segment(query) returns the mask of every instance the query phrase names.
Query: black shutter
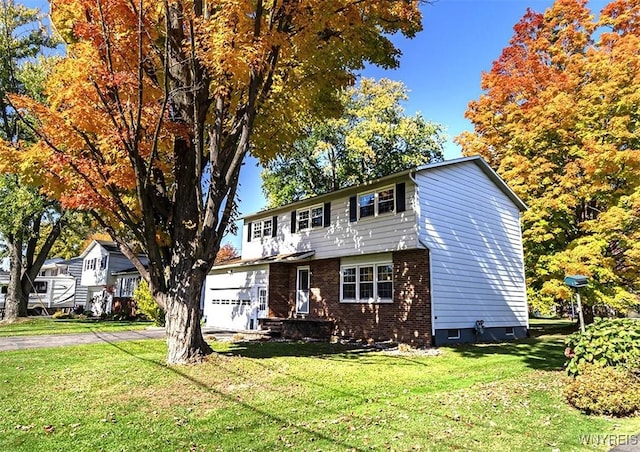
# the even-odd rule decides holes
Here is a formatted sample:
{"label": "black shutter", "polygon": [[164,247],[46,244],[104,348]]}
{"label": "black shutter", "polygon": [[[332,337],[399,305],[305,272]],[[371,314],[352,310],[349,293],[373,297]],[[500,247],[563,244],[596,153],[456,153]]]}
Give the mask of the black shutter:
{"label": "black shutter", "polygon": [[277,235],[277,216],[274,216],[272,219],[272,237],[276,237]]}
{"label": "black shutter", "polygon": [[396,194],[395,192],[396,200],[396,212],[402,212],[406,210],[406,204],[405,183],[404,182],[396,184]]}
{"label": "black shutter", "polygon": [[349,222],[353,222],[357,221],[357,198],[355,195],[350,197],[349,202]]}
{"label": "black shutter", "polygon": [[252,223],[250,222],[246,223],[245,224],[247,228],[247,241],[250,242],[252,237]]}
{"label": "black shutter", "polygon": [[296,211],[292,211],[291,214],[291,233],[295,233],[296,231],[296,222],[297,218]]}
{"label": "black shutter", "polygon": [[322,226],[326,227],[330,226],[331,218],[331,204],[332,203],[328,202],[324,204],[324,212],[323,210],[324,216],[324,225]]}

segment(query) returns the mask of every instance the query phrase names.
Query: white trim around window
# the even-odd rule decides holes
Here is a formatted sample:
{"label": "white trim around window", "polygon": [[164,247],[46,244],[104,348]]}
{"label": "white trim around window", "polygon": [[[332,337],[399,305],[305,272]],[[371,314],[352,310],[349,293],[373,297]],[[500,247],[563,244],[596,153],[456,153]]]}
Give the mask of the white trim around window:
{"label": "white trim around window", "polygon": [[256,221],[252,223],[252,229],[251,238],[255,239],[263,237],[272,237],[273,228],[273,221],[270,217],[269,219],[267,219]]}
{"label": "white trim around window", "polygon": [[296,231],[303,231],[309,229],[322,228],[324,225],[324,204],[319,204],[302,209],[298,209],[296,213],[297,224]]}
{"label": "white trim around window", "polygon": [[389,262],[382,263],[363,263],[355,265],[342,265],[340,271],[340,302],[345,303],[393,303],[393,263]]}

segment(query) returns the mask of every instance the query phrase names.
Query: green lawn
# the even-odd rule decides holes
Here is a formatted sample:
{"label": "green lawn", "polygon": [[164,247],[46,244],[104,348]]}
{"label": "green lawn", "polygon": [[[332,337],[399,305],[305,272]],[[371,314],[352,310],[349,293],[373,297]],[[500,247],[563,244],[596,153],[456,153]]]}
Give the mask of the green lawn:
{"label": "green lawn", "polygon": [[28,318],[12,323],[0,322],[0,337],[38,335],[76,333],[139,330],[152,326],[152,322],[130,321],[122,321],[78,319]]}
{"label": "green lawn", "polygon": [[319,450],[425,450],[532,451],[609,449],[606,445],[580,444],[582,435],[623,435],[640,432],[640,417],[620,420],[581,415],[562,401],[563,335],[545,335],[517,343],[443,348],[441,356],[394,355],[327,344],[271,343],[213,344],[218,353],[200,366],[167,367],[164,363],[165,347],[163,341],[144,341],[0,353],[0,450],[20,451],[75,450],[133,451],[138,450],[226,451]]}

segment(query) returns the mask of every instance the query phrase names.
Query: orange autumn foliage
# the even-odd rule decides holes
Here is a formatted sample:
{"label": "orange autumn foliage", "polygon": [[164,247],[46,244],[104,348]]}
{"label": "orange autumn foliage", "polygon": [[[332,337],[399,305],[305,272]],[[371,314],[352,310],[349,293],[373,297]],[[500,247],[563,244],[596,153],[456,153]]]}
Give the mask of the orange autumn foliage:
{"label": "orange autumn foliage", "polygon": [[[51,0],[52,19],[57,31],[66,41],[68,54],[56,67],[46,85],[48,101],[45,105],[25,96],[10,99],[19,111],[27,112],[40,141],[21,155],[23,169],[39,179],[47,194],[60,200],[64,206],[90,210],[148,281],[155,300],[166,310],[170,363],[189,362],[211,350],[202,337],[197,319],[199,291],[237,212],[236,191],[240,168],[248,151],[263,160],[274,157],[272,142],[292,142],[310,119],[338,114],[338,90],[354,82],[356,72],[367,63],[395,67],[399,54],[388,35],[397,31],[411,37],[422,28],[419,0],[219,0],[211,3],[201,0]],[[138,259],[134,249],[139,246],[149,255],[148,270]]]}
{"label": "orange autumn foliage", "polygon": [[482,154],[531,208],[523,216],[525,259],[530,301],[534,309],[545,311],[556,304],[568,301],[571,294],[561,282],[566,274],[586,274],[593,281],[585,296],[588,303],[603,305],[622,311],[638,303],[637,292],[640,287],[640,262],[636,258],[640,250],[640,222],[635,220],[640,189],[640,117],[637,106],[640,96],[640,29],[637,25],[640,12],[637,2],[622,0],[611,2],[596,19],[584,0],[558,0],[544,13],[529,11],[514,28],[514,36],[490,71],[482,76],[483,96],[469,104],[466,115],[474,125],[474,132],[462,134],[458,139],[466,154]]}

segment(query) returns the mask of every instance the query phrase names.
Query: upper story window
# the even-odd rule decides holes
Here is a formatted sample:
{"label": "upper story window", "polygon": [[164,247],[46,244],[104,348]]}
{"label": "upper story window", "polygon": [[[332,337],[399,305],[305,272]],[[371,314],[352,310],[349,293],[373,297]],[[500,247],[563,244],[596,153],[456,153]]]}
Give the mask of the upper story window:
{"label": "upper story window", "polygon": [[389,212],[393,212],[395,209],[395,204],[394,187],[388,187],[378,191],[362,194],[359,195],[359,217],[361,218],[373,216]]}
{"label": "upper story window", "polygon": [[297,230],[302,230],[306,229],[319,227],[323,227],[324,223],[324,206],[322,205],[306,208],[301,210],[297,210]]}
{"label": "upper story window", "polygon": [[291,232],[301,231],[318,228],[327,227],[330,225],[331,203],[325,203],[317,205],[302,208],[291,212]]}
{"label": "upper story window", "polygon": [[277,226],[277,217],[273,217],[273,218],[255,221],[251,223],[247,223],[248,233],[247,235],[248,241],[264,237],[275,237],[276,230]]}
{"label": "upper story window", "polygon": [[92,258],[94,259],[86,259],[84,265],[85,263],[84,268],[86,270],[96,270],[97,258]]}
{"label": "upper story window", "polygon": [[269,237],[272,233],[272,219],[257,221],[253,223],[253,238]]}
{"label": "upper story window", "polygon": [[349,221],[354,222],[362,218],[373,217],[382,214],[392,212],[403,212],[405,209],[405,183],[399,183],[394,186],[385,187],[374,191],[362,193],[355,195],[350,198],[350,210]]}

